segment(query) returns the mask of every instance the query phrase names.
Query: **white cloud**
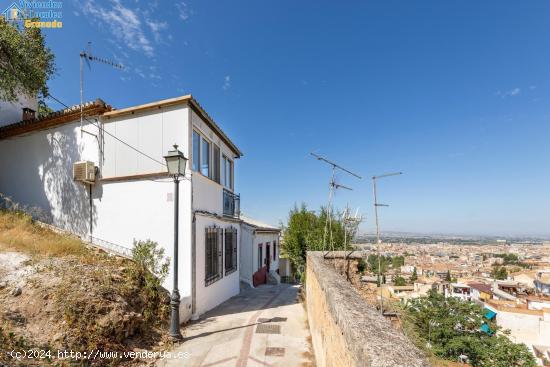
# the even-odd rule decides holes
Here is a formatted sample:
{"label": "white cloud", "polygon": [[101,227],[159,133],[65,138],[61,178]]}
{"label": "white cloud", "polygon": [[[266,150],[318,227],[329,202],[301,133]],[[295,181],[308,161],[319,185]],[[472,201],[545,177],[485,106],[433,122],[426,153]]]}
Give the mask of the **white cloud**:
{"label": "white cloud", "polygon": [[181,1],[181,2],[175,4],[179,14],[179,18],[183,20],[183,21],[187,21],[189,19],[193,12],[185,1]]}
{"label": "white cloud", "polygon": [[167,22],[165,22],[155,21],[150,19],[146,19],[146,23],[150,29],[154,37],[156,42],[162,42],[161,31],[168,28],[168,26]]}
{"label": "white cloud", "polygon": [[510,90],[506,91],[503,92],[499,90],[496,94],[502,98],[511,97],[516,96],[520,94],[521,90],[521,89],[517,87]]}
{"label": "white cloud", "polygon": [[224,78],[224,82],[222,88],[224,90],[228,90],[231,86],[231,79],[230,75],[226,75]]}
{"label": "white cloud", "polygon": [[119,0],[111,0],[111,4],[107,6],[101,6],[93,0],[86,0],[83,4],[82,9],[83,13],[87,15],[92,19],[103,25],[108,26],[112,34],[118,41],[123,43],[133,50],[140,51],[149,56],[153,56],[154,49],[144,31],[142,23],[137,13],[129,8],[125,7]]}

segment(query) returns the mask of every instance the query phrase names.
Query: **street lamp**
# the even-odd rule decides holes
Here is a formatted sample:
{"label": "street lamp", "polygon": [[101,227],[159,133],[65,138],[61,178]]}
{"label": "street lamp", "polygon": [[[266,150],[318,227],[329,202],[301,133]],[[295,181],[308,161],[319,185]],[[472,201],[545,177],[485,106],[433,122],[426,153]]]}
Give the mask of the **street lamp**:
{"label": "street lamp", "polygon": [[165,158],[169,176],[173,177],[174,183],[174,249],[173,254],[174,263],[173,288],[170,305],[171,305],[171,315],[170,336],[175,339],[183,339],[180,330],[179,314],[180,296],[178,288],[178,239],[179,205],[179,181],[185,174],[186,165],[188,160],[181,151],[178,150],[178,145],[174,144],[174,150],[169,151]]}
{"label": "street lamp", "polygon": [[401,172],[392,173],[384,174],[372,177],[373,185],[374,206],[375,210],[376,233],[377,239],[378,264],[378,280],[380,288],[380,312],[383,316],[383,296],[382,287],[381,268],[380,237],[379,225],[378,214],[378,207],[388,207],[389,205],[377,203],[377,193],[376,180],[382,178],[393,176],[401,175],[403,173]]}

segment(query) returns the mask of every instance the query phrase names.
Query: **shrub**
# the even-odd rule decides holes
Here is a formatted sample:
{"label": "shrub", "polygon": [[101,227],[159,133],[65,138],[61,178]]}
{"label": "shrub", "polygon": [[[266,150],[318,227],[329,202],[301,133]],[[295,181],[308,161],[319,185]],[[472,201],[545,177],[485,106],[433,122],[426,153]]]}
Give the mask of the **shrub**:
{"label": "shrub", "polygon": [[358,262],[357,265],[357,269],[359,273],[363,274],[365,271],[367,267],[367,265],[364,259],[361,258]]}
{"label": "shrub", "polygon": [[132,251],[132,255],[135,265],[130,268],[130,274],[137,284],[136,285],[142,289],[142,293],[144,304],[144,309],[143,314],[146,322],[150,322],[154,317],[167,311],[167,304],[163,299],[163,291],[162,284],[168,274],[169,266],[169,260],[164,257],[164,249],[158,247],[157,243],[150,240],[144,241],[134,241],[134,247]]}

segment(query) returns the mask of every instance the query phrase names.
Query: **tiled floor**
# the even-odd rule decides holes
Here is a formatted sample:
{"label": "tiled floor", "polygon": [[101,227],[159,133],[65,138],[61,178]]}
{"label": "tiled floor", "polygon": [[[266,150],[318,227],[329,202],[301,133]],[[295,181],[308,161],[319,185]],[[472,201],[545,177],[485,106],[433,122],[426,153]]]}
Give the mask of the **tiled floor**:
{"label": "tiled floor", "polygon": [[306,314],[302,304],[297,300],[298,286],[283,285],[264,285],[254,289],[247,289],[203,316],[200,320],[185,327],[184,331],[185,341],[172,352],[186,352],[187,358],[159,360],[158,367],[189,366],[216,366],[225,367],[281,366],[288,367],[313,365],[310,344],[310,335],[307,327]]}

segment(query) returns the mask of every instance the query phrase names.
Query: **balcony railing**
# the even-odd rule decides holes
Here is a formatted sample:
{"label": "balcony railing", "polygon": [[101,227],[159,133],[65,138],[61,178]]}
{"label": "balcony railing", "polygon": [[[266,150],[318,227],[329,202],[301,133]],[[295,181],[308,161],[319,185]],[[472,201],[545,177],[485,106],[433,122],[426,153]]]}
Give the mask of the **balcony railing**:
{"label": "balcony railing", "polygon": [[237,218],[240,216],[240,195],[232,193],[233,192],[223,189],[223,215],[232,217]]}

